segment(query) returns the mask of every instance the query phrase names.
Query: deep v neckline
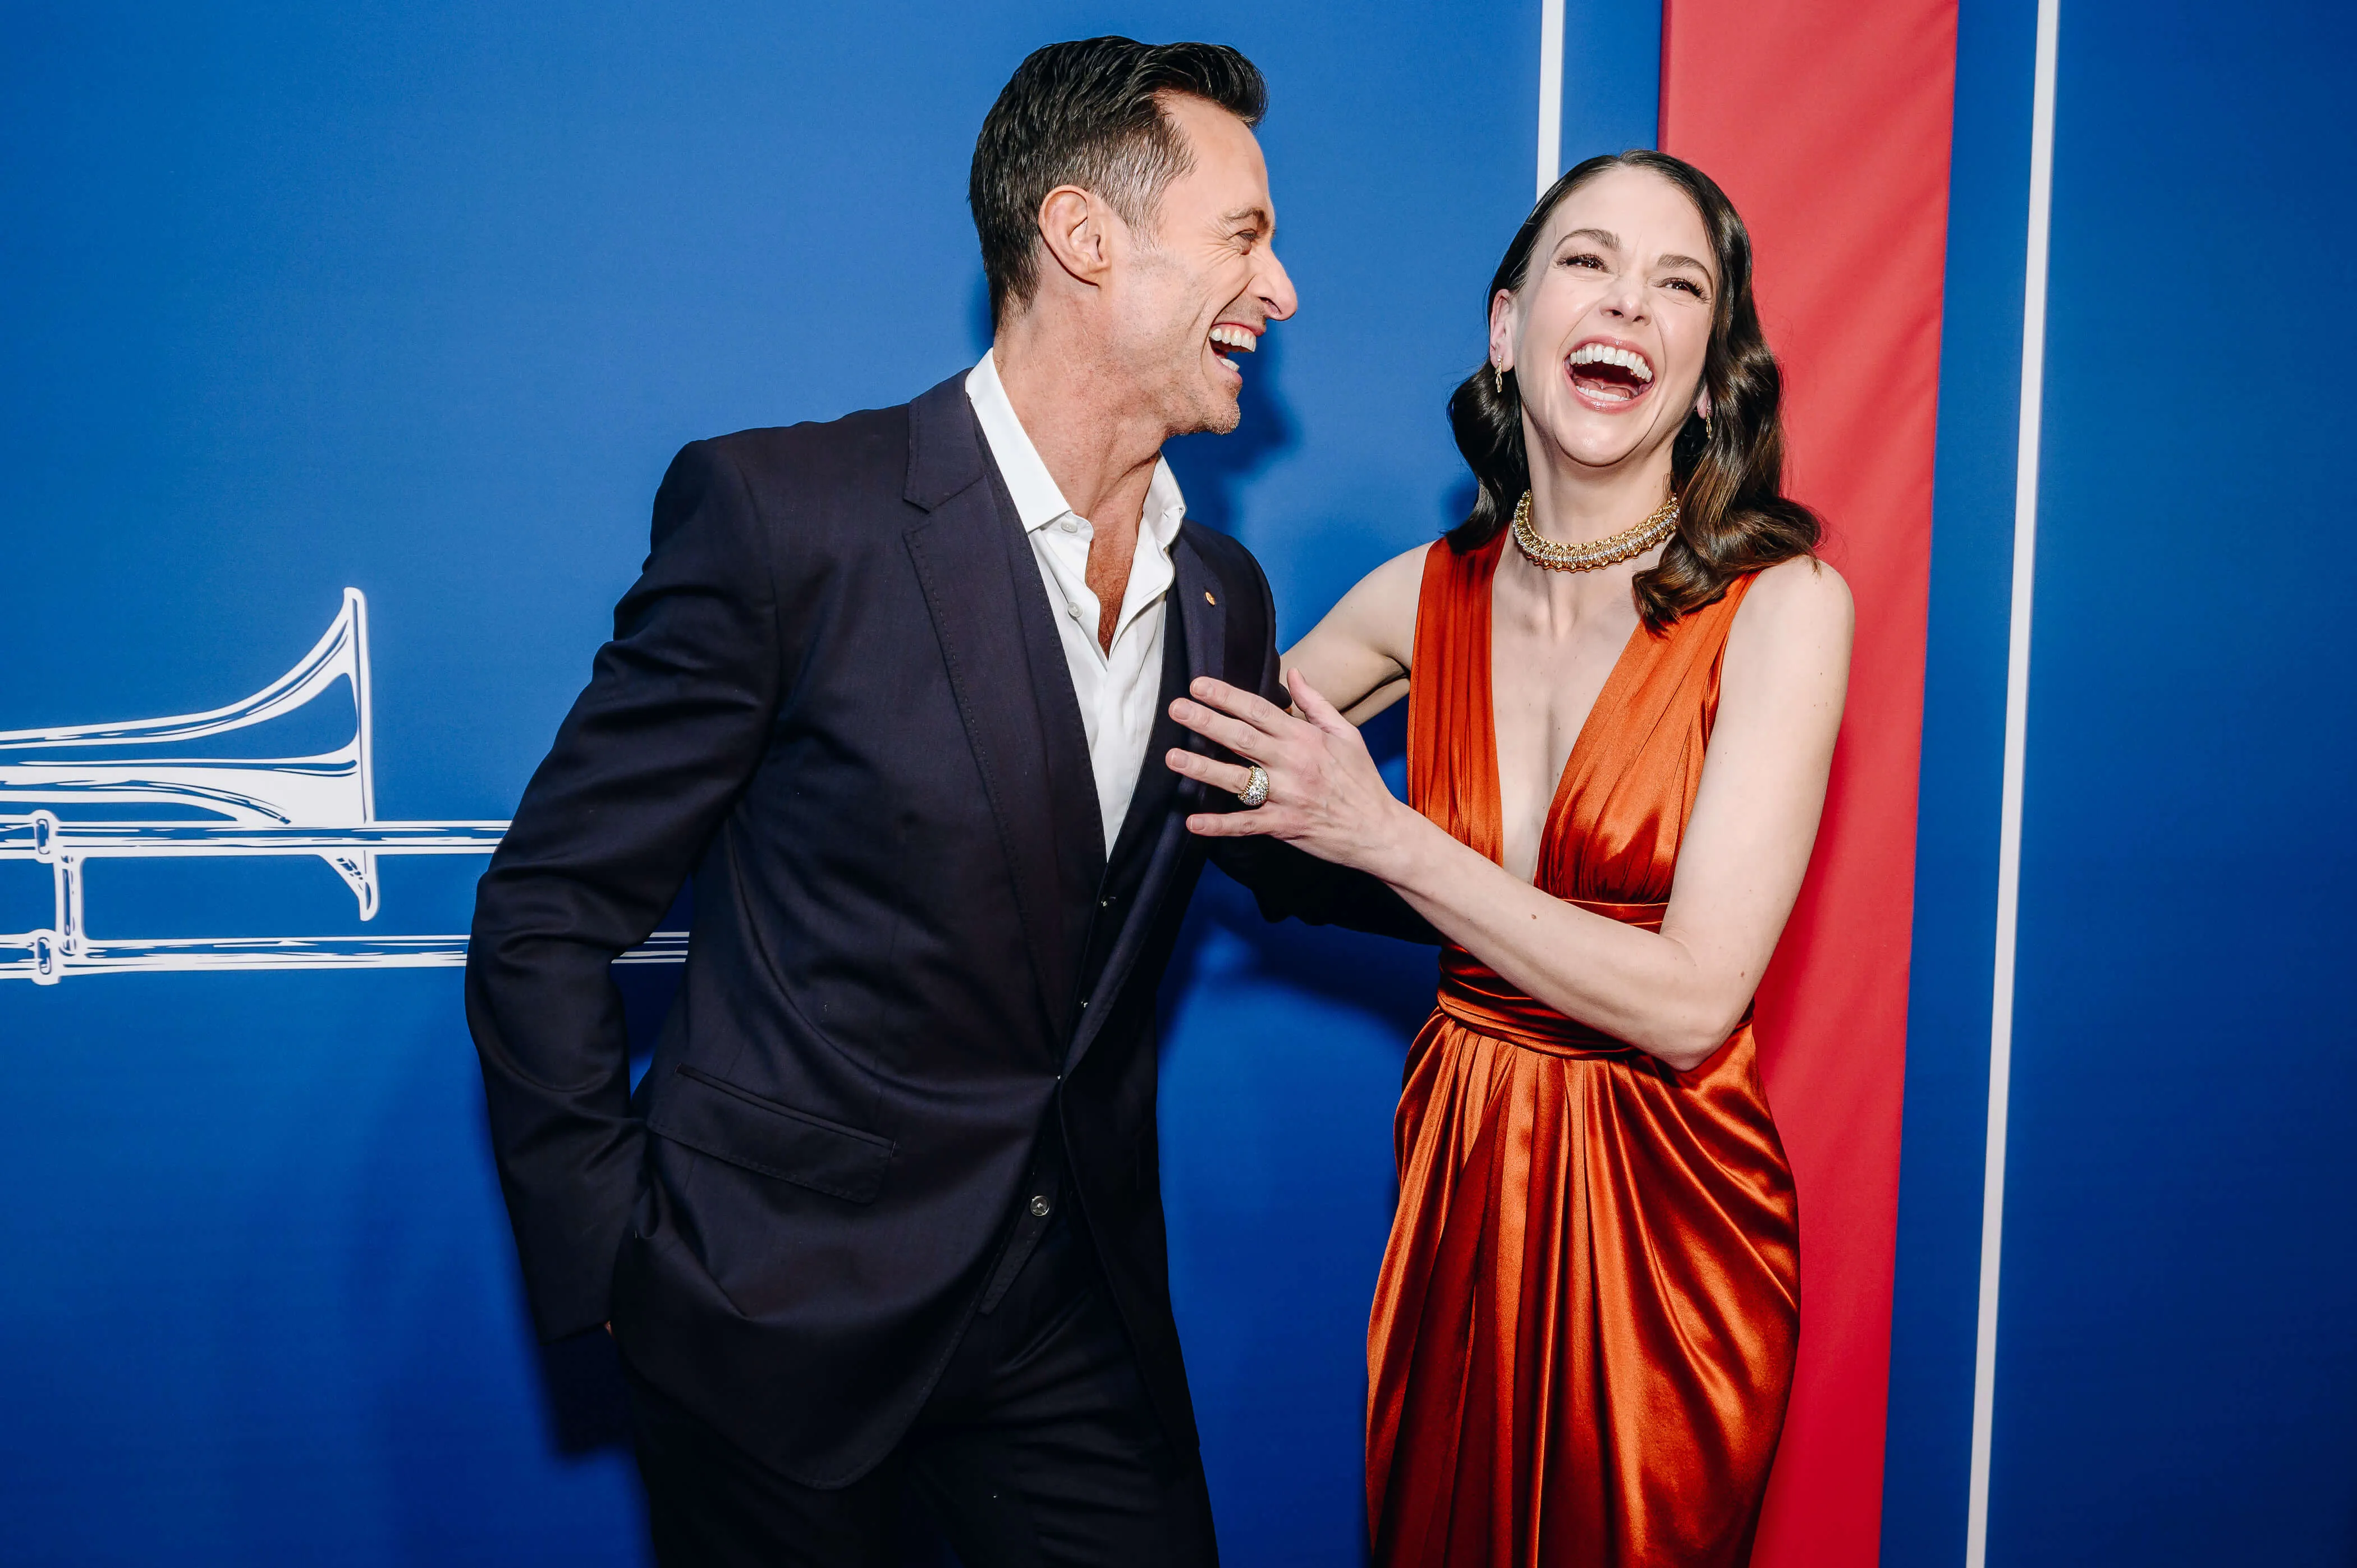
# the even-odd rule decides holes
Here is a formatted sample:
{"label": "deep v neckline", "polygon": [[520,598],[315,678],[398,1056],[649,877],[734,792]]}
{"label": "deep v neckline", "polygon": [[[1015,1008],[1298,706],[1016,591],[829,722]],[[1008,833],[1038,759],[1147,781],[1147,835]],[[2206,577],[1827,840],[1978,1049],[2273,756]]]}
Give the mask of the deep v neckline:
{"label": "deep v neckline", "polygon": [[[1609,712],[1608,702],[1624,695],[1624,688],[1635,679],[1638,649],[1646,639],[1646,628],[1641,616],[1627,639],[1586,714],[1565,761],[1538,829],[1537,852],[1529,883],[1535,886],[1558,819],[1574,792],[1577,766],[1595,743],[1599,716]],[[1499,550],[1481,585],[1480,614],[1481,618],[1480,691],[1486,713],[1482,728],[1489,746],[1490,819],[1499,825],[1492,858],[1503,869],[1506,825],[1502,807],[1502,788],[1496,728],[1495,672],[1495,578],[1504,553]]]}

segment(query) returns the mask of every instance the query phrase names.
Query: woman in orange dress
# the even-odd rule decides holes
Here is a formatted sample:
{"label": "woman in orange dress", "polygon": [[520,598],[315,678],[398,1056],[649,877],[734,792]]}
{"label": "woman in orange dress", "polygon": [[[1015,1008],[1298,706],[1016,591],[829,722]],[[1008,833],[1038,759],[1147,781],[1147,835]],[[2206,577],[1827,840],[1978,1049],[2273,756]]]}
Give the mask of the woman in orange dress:
{"label": "woman in orange dress", "polygon": [[[1173,714],[1243,762],[1172,752],[1170,765],[1255,807],[1192,821],[1201,834],[1270,834],[1385,883],[1444,938],[1437,1005],[1412,1048],[1395,1127],[1401,1195],[1369,1329],[1368,1509],[1377,1562],[1400,1568],[1698,1568],[1747,1562],[1791,1386],[1798,1313],[1796,1195],[1760,1079],[1749,1004],[1803,882],[1846,692],[1852,607],[1840,576],[1813,557],[1817,520],[1781,494],[1780,376],[1756,318],[1748,234],[1722,192],[1691,165],[1654,152],[1583,163],[1544,196],[1501,263],[1490,294],[1490,362],[1451,399],[1452,424],[1480,487],[1472,516],[1443,540],[1378,567],[1286,660],[1294,711],[1205,682]],[[1352,725],[1409,693],[1409,801],[1389,795]]]}

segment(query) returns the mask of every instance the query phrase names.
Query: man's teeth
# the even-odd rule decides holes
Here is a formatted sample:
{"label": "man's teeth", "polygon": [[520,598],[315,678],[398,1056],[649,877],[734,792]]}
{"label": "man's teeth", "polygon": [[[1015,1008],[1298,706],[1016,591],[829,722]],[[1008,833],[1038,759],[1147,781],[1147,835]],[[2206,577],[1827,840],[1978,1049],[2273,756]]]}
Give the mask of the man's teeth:
{"label": "man's teeth", "polygon": [[1241,349],[1245,352],[1256,352],[1256,340],[1254,334],[1243,328],[1220,325],[1211,328],[1209,335],[1211,341],[1217,345]]}
{"label": "man's teeth", "polygon": [[1590,363],[1611,364],[1629,371],[1641,382],[1650,382],[1652,378],[1651,366],[1642,356],[1632,351],[1599,343],[1587,343],[1575,349],[1568,361],[1574,366]]}

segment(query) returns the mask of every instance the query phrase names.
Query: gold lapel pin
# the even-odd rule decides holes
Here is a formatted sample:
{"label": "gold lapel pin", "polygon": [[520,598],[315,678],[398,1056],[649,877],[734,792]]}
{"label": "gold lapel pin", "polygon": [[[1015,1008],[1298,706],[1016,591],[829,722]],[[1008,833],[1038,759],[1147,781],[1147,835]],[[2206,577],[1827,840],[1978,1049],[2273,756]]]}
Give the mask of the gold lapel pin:
{"label": "gold lapel pin", "polygon": [[1216,607],[1217,602],[1212,593],[1207,589],[1203,596],[1207,604]]}

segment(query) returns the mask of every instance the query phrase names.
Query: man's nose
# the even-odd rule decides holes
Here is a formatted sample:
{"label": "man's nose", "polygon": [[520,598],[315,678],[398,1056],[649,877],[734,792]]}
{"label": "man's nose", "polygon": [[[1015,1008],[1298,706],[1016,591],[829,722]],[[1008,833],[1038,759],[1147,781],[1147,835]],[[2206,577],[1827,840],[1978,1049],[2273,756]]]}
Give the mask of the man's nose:
{"label": "man's nose", "polygon": [[1267,253],[1265,272],[1256,292],[1263,302],[1270,319],[1280,320],[1290,317],[1297,310],[1297,297],[1293,285],[1284,265],[1272,250]]}

